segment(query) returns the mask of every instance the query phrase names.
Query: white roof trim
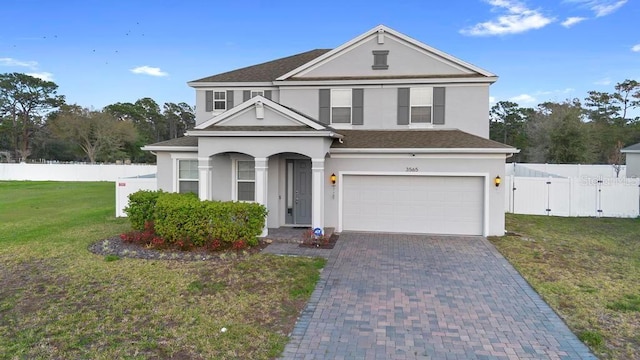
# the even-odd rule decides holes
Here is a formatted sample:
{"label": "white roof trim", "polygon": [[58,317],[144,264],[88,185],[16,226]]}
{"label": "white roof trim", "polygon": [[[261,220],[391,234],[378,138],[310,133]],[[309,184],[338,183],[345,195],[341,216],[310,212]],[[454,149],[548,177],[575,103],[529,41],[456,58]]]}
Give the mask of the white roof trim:
{"label": "white roof trim", "polygon": [[343,136],[332,131],[253,131],[255,132],[247,131],[187,131],[187,135],[195,137],[322,137],[343,138]]}
{"label": "white roof trim", "polygon": [[640,153],[640,148],[639,150],[635,150],[631,149],[632,150],[625,150],[623,149],[619,151],[622,153]]}
{"label": "white roof trim", "polygon": [[222,113],[206,121],[195,127],[196,130],[201,130],[213,125],[222,123],[226,120],[231,118],[241,113],[255,105],[256,102],[260,101],[265,106],[290,118],[299,123],[310,127],[316,130],[321,130],[326,129],[326,127],[299,114],[267,98],[258,95],[229,110]]}
{"label": "white roof trim", "polygon": [[450,55],[425,44],[408,36],[382,25],[379,25],[368,31],[340,46],[283,75],[277,78],[276,81],[285,80],[295,75],[303,74],[316,66],[326,62],[332,58],[345,51],[349,51],[349,48],[357,46],[361,42],[372,36],[377,36],[379,29],[394,36],[428,53],[437,55],[450,62],[452,65],[476,72],[488,77],[497,77],[492,73]]}
{"label": "white roof trim", "polygon": [[480,153],[503,154],[510,154],[519,153],[520,149],[510,148],[332,148],[329,152],[338,154],[345,153],[369,153],[367,154],[378,153],[386,154],[395,153],[470,153]]}
{"label": "white roof trim", "polygon": [[199,151],[197,146],[160,146],[149,145],[141,147],[141,150],[146,151],[164,151],[185,152],[191,152],[195,151],[195,152]]}
{"label": "white roof trim", "polygon": [[277,88],[273,86],[273,82],[269,81],[270,82],[207,82],[191,81],[186,83],[187,85],[194,88],[214,88],[218,87],[231,88],[244,88],[249,89],[257,87],[262,87],[270,89],[277,90]]}
{"label": "white roof trim", "polygon": [[302,80],[298,79],[292,80],[289,79],[275,82],[278,86],[294,86],[298,87],[321,86],[346,85],[358,84],[359,85],[411,85],[420,84],[424,85],[437,84],[468,84],[472,83],[477,84],[488,84],[496,82],[499,78],[495,77],[472,77],[450,78],[426,78],[390,79],[359,79],[357,78],[345,80]]}

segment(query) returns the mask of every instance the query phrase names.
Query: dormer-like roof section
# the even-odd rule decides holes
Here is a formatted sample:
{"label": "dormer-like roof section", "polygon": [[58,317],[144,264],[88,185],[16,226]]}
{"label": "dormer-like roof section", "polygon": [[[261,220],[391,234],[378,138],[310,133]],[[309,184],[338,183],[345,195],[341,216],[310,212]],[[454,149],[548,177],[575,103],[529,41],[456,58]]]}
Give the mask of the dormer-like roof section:
{"label": "dormer-like roof section", "polygon": [[330,51],[330,49],[316,49],[310,51],[247,67],[215,75],[196,80],[189,82],[189,85],[195,85],[199,83],[238,82],[270,82],[274,81],[279,77],[297,68]]}

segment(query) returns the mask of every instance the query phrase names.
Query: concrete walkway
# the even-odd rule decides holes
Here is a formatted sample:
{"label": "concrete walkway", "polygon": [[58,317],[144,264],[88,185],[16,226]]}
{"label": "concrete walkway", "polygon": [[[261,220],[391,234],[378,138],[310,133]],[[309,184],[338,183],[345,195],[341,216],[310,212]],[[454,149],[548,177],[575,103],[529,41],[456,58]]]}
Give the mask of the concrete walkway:
{"label": "concrete walkway", "polygon": [[[486,239],[479,237],[460,237],[343,233],[335,248],[329,252],[318,250],[329,260],[309,303],[299,319],[283,354],[284,359],[596,359],[569,330],[563,322]],[[297,246],[288,244],[288,249],[278,249],[295,255]],[[270,245],[265,251],[277,253],[276,248]]]}

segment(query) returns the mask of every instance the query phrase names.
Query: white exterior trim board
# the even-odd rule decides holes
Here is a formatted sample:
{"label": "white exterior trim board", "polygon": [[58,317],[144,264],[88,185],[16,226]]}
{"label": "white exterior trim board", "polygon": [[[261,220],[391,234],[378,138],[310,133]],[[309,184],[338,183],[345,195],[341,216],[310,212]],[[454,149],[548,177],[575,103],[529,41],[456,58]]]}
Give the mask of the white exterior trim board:
{"label": "white exterior trim board", "polygon": [[195,132],[187,132],[187,135],[199,137],[323,137],[342,138],[342,136],[336,133],[328,131],[256,131],[252,132],[244,131],[199,131]]}
{"label": "white exterior trim board", "polygon": [[150,146],[149,145],[141,147],[141,150],[146,151],[160,151],[181,152],[195,152],[199,151],[197,146]]}
{"label": "white exterior trim board", "polygon": [[273,83],[282,87],[289,86],[312,86],[357,85],[369,85],[392,84],[401,85],[430,84],[447,84],[451,83],[468,84],[476,84],[483,83],[490,84],[496,82],[498,79],[497,75],[492,77],[471,77],[449,78],[427,78],[429,77],[419,78],[391,79],[358,79],[332,80],[290,80],[276,81]]}
{"label": "white exterior trim board", "polygon": [[238,88],[245,88],[248,90],[253,87],[264,87],[268,90],[278,90],[273,86],[273,82],[269,81],[270,82],[205,82],[191,81],[186,84],[193,88],[199,89],[204,88],[211,88],[212,91],[215,88],[222,88],[226,89],[230,88],[234,88],[234,90]]}
{"label": "white exterior trim board", "polygon": [[518,153],[519,149],[488,148],[339,148],[337,149],[331,149],[331,154],[408,154],[416,154],[421,153],[425,154],[440,153],[469,154],[511,154]]}

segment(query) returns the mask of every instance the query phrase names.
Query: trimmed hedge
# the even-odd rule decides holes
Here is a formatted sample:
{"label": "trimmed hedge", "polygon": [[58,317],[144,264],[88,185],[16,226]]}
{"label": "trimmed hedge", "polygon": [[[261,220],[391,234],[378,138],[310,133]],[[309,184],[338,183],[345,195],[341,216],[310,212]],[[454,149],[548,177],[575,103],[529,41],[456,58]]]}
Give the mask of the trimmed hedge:
{"label": "trimmed hedge", "polygon": [[161,190],[157,191],[141,190],[128,195],[129,201],[128,206],[124,208],[124,211],[127,215],[133,229],[139,231],[143,231],[145,228],[145,223],[150,222],[154,220],[154,213],[157,199],[164,192]]}
{"label": "trimmed hedge", "polygon": [[[201,201],[193,194],[185,194],[157,192],[155,199],[149,194],[133,197],[138,201],[135,206],[128,206],[127,214],[139,212],[141,213],[134,215],[137,227],[139,221],[144,220],[142,224],[146,221],[153,221],[156,233],[168,243],[173,244],[180,241],[188,241],[197,246],[205,246],[216,240],[230,246],[241,240],[248,245],[257,245],[257,237],[261,233],[266,221],[267,210],[263,205],[255,203],[208,201]],[[153,211],[149,210],[152,203]],[[151,211],[152,217],[148,218]],[[134,223],[132,219],[132,228]]]}

